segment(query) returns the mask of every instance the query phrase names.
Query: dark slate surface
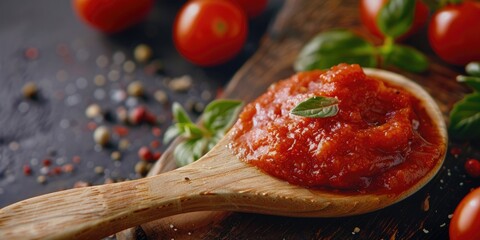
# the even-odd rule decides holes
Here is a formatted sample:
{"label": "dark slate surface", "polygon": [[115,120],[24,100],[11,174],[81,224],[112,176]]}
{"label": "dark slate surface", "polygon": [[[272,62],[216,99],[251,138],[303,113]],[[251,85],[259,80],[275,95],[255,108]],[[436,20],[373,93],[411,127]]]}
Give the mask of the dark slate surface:
{"label": "dark slate surface", "polygon": [[[146,87],[146,98],[139,100],[137,104],[146,106],[165,122],[157,126],[163,130],[170,125],[170,105],[174,100],[186,105],[198,102],[206,105],[228,81],[237,69],[254,53],[269,22],[283,1],[271,1],[267,10],[263,15],[250,21],[250,30],[248,42],[238,57],[226,64],[212,68],[199,68],[187,62],[176,52],[171,39],[171,30],[175,13],[185,1],[157,1],[154,9],[146,21],[122,33],[108,36],[98,32],[80,22],[73,12],[69,1],[44,0],[40,1],[5,0],[0,3],[0,190],[0,207],[34,196],[58,190],[71,188],[78,180],[100,185],[108,178],[115,180],[138,178],[133,166],[138,162],[137,151],[140,146],[148,145],[154,140],[162,140],[152,134],[150,125],[129,126],[129,134],[125,137],[131,144],[128,150],[123,150],[120,162],[110,159],[111,152],[116,150],[120,138],[114,135],[112,146],[104,149],[94,146],[93,131],[88,128],[89,123],[103,124],[110,127],[121,125],[115,118],[115,109],[120,106],[130,107],[136,103],[132,100],[116,101],[111,95],[125,89],[131,80],[140,80]],[[125,73],[119,65],[114,63],[114,56],[124,55],[126,60],[133,60],[133,48],[141,43],[145,43],[151,46],[154,52],[154,59],[159,59],[164,66],[164,71],[153,75],[146,74],[142,64],[138,64],[134,74]],[[193,78],[193,87],[185,93],[172,92],[167,86],[170,79],[186,74]],[[89,120],[84,114],[86,107],[96,102],[109,114],[103,119]],[[31,100],[23,98],[21,91],[22,86],[29,81],[35,82],[40,90],[38,98]],[[155,90],[165,90],[170,102],[162,106],[152,98]],[[72,173],[53,173],[56,167],[60,167],[71,164],[75,167]],[[93,79],[99,73],[107,78],[105,86],[101,87],[94,84]],[[96,59],[102,55],[109,59],[108,67],[103,68],[97,66]],[[121,72],[119,81],[108,81],[108,75],[113,69]],[[26,51],[38,50],[38,57],[33,59],[26,57]],[[28,176],[23,173],[24,164],[31,167],[33,173]],[[42,169],[43,159],[50,159],[52,163],[50,167]],[[46,183],[40,185],[36,178],[41,175],[46,175]],[[96,174],[93,169],[98,166],[104,167],[104,174]],[[71,160],[76,156],[81,158],[78,164]],[[167,147],[162,145],[157,151],[162,151]]]}

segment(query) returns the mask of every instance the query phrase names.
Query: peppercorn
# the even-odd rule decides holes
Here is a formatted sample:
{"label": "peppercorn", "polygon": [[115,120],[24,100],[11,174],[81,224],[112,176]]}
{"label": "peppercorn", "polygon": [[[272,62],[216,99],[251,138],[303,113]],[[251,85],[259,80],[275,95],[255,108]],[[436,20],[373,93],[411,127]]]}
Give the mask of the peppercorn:
{"label": "peppercorn", "polygon": [[144,92],[144,88],[142,83],[139,81],[135,81],[131,83],[130,83],[127,88],[127,92],[130,96],[139,97],[143,96]]}
{"label": "peppercorn", "polygon": [[149,148],[144,146],[145,147],[141,147],[138,151],[138,155],[141,160],[146,161],[151,161],[153,159],[153,155]]}
{"label": "peppercorn", "polygon": [[151,58],[152,54],[152,50],[148,45],[144,44],[141,44],[137,46],[136,47],[134,50],[134,56],[135,60],[141,63],[145,63],[146,62]]}
{"label": "peppercorn", "polygon": [[106,146],[109,143],[110,139],[110,132],[108,128],[104,126],[98,126],[93,135],[94,139],[94,141],[98,144],[102,146]]}
{"label": "peppercorn", "polygon": [[145,118],[147,111],[145,107],[141,106],[139,106],[130,111],[129,116],[129,122],[134,125],[135,125],[139,124],[145,120]]}
{"label": "peppercorn", "polygon": [[86,108],[85,113],[86,116],[91,119],[101,116],[102,112],[101,107],[97,104],[91,104]]}
{"label": "peppercorn", "polygon": [[29,99],[33,98],[37,95],[38,91],[38,89],[37,85],[33,82],[29,82],[25,84],[22,89],[22,93],[25,98],[29,98]]}

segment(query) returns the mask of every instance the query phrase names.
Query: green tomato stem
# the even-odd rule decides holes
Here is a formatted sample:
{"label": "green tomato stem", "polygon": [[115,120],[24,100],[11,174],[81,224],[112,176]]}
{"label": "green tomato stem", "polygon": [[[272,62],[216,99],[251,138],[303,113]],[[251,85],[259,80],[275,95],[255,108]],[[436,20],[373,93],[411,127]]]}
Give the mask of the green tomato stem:
{"label": "green tomato stem", "polygon": [[381,55],[386,55],[391,52],[394,45],[394,39],[392,37],[388,36],[387,36],[384,41],[383,45],[381,45],[377,48],[378,50]]}
{"label": "green tomato stem", "polygon": [[459,4],[463,2],[463,0],[441,0],[439,1],[439,5],[438,9],[445,7],[446,5],[453,4]]}

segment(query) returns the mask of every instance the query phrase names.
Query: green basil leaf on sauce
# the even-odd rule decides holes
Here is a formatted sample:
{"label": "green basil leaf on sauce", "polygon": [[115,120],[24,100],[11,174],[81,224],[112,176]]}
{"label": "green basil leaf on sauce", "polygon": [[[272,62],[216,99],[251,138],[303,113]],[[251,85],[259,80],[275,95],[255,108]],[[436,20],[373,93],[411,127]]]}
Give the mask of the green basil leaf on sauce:
{"label": "green basil leaf on sauce", "polygon": [[414,72],[424,72],[428,67],[428,60],[426,56],[417,50],[411,47],[407,46],[399,45],[396,44],[391,46],[388,52],[382,53],[383,57],[384,65],[393,65],[407,71]]}
{"label": "green basil leaf on sauce", "polygon": [[463,99],[455,104],[450,114],[450,118],[449,131],[450,135],[454,138],[463,139],[480,139],[480,93],[474,93],[468,95]]}
{"label": "green basil leaf on sauce", "polygon": [[379,13],[376,20],[378,28],[384,35],[396,38],[402,35],[408,31],[413,23],[414,16],[415,10],[416,0],[389,0],[382,8]]}
{"label": "green basil leaf on sauce", "polygon": [[224,131],[228,130],[235,121],[238,114],[241,109],[242,105],[242,101],[232,100],[214,100],[206,107],[202,116],[203,126],[204,124],[205,128],[212,132],[219,131],[226,132]]}
{"label": "green basil leaf on sauce", "polygon": [[480,77],[466,76],[460,75],[456,78],[458,82],[461,82],[466,84],[474,90],[474,91],[479,92],[480,92]]}
{"label": "green basil leaf on sauce", "polygon": [[375,67],[377,64],[376,50],[373,45],[359,36],[347,30],[334,30],[325,32],[319,34],[307,43],[301,51],[294,64],[295,71],[304,71],[316,69],[325,69],[341,63],[359,64],[363,67]]}
{"label": "green basil leaf on sauce", "polygon": [[316,96],[309,99],[298,104],[295,108],[291,110],[291,114],[299,116],[314,118],[323,118],[335,116],[338,112],[339,108],[338,107],[338,99],[330,97]]}
{"label": "green basil leaf on sauce", "polygon": [[470,63],[466,65],[465,69],[468,74],[472,76],[479,77],[480,77],[480,62],[470,62]]}

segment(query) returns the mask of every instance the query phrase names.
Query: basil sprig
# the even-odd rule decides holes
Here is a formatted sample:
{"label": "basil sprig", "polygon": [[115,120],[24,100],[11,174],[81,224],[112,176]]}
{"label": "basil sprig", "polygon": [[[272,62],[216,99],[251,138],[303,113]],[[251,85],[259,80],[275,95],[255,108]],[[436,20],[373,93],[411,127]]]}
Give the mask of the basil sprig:
{"label": "basil sprig", "polygon": [[339,112],[338,103],[338,99],[330,97],[316,96],[304,101],[298,104],[295,108],[291,110],[291,114],[304,117],[315,118],[325,118],[334,116]]}
{"label": "basil sprig", "polygon": [[233,124],[242,106],[242,102],[234,100],[215,100],[208,105],[201,116],[199,125],[193,123],[189,116],[180,104],[175,102],[172,107],[173,117],[175,123],[167,129],[164,135],[164,142],[167,143],[179,135],[186,139],[174,148],[174,156],[178,166],[184,166],[198,159],[210,150],[225,134]]}
{"label": "basil sprig", "polygon": [[412,72],[424,72],[428,67],[428,59],[420,52],[414,48],[398,44],[394,40],[408,31],[413,23],[413,19],[415,10],[415,0],[389,0],[381,10],[377,18],[377,24],[385,37],[384,43],[380,46],[376,46],[354,33],[348,30],[332,30],[320,33],[308,42],[300,52],[294,64],[295,71],[303,71],[315,69],[326,69],[331,67],[340,63],[356,63],[364,67],[395,66],[401,69]]}
{"label": "basil sprig", "polygon": [[390,49],[386,51],[382,52],[383,58],[383,65],[392,65],[411,72],[421,72],[425,71],[428,67],[428,61],[427,57],[415,49],[411,47],[397,44],[392,44]]}
{"label": "basil sprig", "polygon": [[379,13],[376,20],[377,25],[380,31],[385,35],[393,38],[397,38],[405,33],[409,30],[413,23],[415,11],[416,0],[389,0],[382,8]]}
{"label": "basil sprig", "polygon": [[456,103],[450,113],[449,133],[453,138],[466,140],[473,139],[480,139],[480,62],[471,62],[466,67],[466,72],[473,76],[458,76],[457,81],[465,83],[472,88],[474,92],[465,96],[463,99]]}
{"label": "basil sprig", "polygon": [[377,64],[376,49],[372,44],[355,34],[349,31],[341,30],[332,30],[318,35],[305,45],[301,51],[294,66],[297,71],[301,71],[317,69],[325,69],[338,64],[339,63],[348,63],[352,64],[357,63],[365,67],[375,67]]}

